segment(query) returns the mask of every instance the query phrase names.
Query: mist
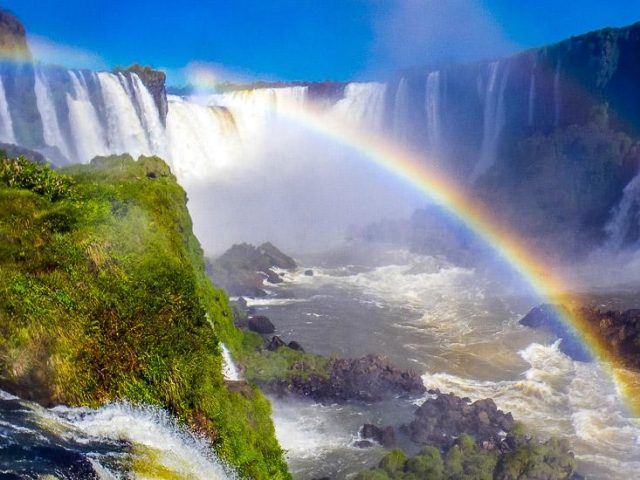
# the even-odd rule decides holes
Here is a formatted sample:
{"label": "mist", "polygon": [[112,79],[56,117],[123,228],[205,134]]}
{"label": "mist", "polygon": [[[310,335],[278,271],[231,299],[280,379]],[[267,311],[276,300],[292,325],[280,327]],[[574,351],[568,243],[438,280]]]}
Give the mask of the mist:
{"label": "mist", "polygon": [[256,244],[270,241],[287,251],[301,253],[327,250],[343,243],[348,230],[384,219],[408,218],[415,209],[426,202],[423,196],[387,174],[362,155],[275,114],[261,122],[238,120],[237,129],[219,140],[233,145],[219,155],[228,157],[216,166],[203,164],[196,175],[184,173],[183,182],[189,196],[189,209],[194,221],[195,232],[207,253],[218,253],[235,243],[248,242]]}

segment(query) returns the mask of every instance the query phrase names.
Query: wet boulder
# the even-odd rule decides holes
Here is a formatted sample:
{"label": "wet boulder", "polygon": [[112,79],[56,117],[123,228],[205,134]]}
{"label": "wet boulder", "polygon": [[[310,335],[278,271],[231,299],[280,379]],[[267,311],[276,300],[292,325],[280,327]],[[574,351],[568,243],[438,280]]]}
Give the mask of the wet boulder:
{"label": "wet boulder", "polygon": [[260,315],[256,315],[249,318],[248,323],[248,328],[252,331],[261,334],[270,334],[275,332],[275,327],[268,317]]}

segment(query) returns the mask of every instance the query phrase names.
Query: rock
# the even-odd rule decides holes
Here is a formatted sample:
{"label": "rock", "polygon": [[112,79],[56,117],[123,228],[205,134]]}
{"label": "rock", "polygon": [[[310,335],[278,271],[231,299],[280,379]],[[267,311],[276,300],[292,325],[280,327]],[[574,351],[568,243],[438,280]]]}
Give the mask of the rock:
{"label": "rock", "polygon": [[386,448],[389,448],[395,445],[395,433],[393,427],[389,426],[384,428],[380,428],[375,425],[371,424],[364,424],[361,430],[361,434],[362,438],[367,439],[372,439],[374,440]]}
{"label": "rock", "polygon": [[[584,321],[585,326],[606,345],[606,349],[625,367],[633,370],[640,371],[640,309],[631,309],[623,312],[610,310],[604,311],[590,307],[584,306],[576,309],[573,313],[580,316]],[[519,323],[532,328],[541,328],[562,339],[559,349],[576,360],[583,360],[591,358],[582,346],[582,342],[565,327],[563,321],[559,319],[553,306],[549,305],[541,305],[532,309]]]}
{"label": "rock", "polygon": [[300,343],[296,341],[290,341],[287,346],[292,349],[295,350],[302,352],[306,351],[304,349]]}
{"label": "rock", "polygon": [[392,365],[387,358],[374,355],[369,355],[364,357],[352,359],[334,359],[329,362],[326,375],[320,375],[312,371],[304,371],[308,368],[302,363],[296,367],[299,374],[293,375],[289,378],[276,380],[265,385],[266,389],[278,394],[286,394],[291,393],[311,398],[321,402],[341,402],[350,401],[373,402],[396,396],[408,397],[421,395],[426,391],[419,374],[411,370],[402,370]]}
{"label": "rock", "polygon": [[246,381],[242,380],[224,380],[225,385],[229,391],[240,393],[247,398],[253,398],[253,391],[250,385]]}
{"label": "rock", "polygon": [[269,319],[268,317],[260,315],[249,317],[248,322],[248,326],[249,330],[262,334],[270,334],[275,332],[275,327]]}
{"label": "rock", "polygon": [[559,306],[548,304],[544,304],[534,308],[524,317],[520,320],[520,324],[532,328],[541,329],[561,339],[560,346],[561,351],[575,360],[584,362],[588,362],[592,360],[591,356],[584,346],[580,338],[569,329],[565,322],[559,315],[558,310]]}
{"label": "rock", "polygon": [[48,164],[47,158],[39,152],[22,147],[17,145],[4,143],[0,143],[0,151],[4,152],[8,158],[14,158],[22,156],[35,163],[42,164]]}
{"label": "rock", "polygon": [[20,21],[12,14],[5,10],[0,10],[0,55],[2,59],[19,60],[31,60],[31,54],[27,44],[25,28]]}
{"label": "rock", "polygon": [[297,268],[295,261],[283,253],[270,243],[268,242],[256,247],[246,243],[234,245],[218,258],[208,263],[207,270],[213,281],[226,290],[232,296],[262,297],[266,295],[264,288],[265,281],[274,284],[283,282],[281,275],[274,269],[277,268],[285,270]]}
{"label": "rock", "polygon": [[275,351],[279,349],[280,348],[287,346],[285,342],[278,336],[273,336],[267,346],[267,350],[271,351]]}
{"label": "rock", "polygon": [[314,271],[310,269],[308,269],[304,271],[304,275],[307,276],[312,276],[314,275]]}
{"label": "rock", "polygon": [[355,446],[359,448],[369,448],[373,446],[373,444],[371,441],[365,440],[355,441],[354,446]]}
{"label": "rock", "polygon": [[437,393],[434,398],[426,400],[415,412],[416,418],[408,425],[403,426],[403,431],[416,443],[444,448],[450,445],[454,439],[462,433],[466,433],[474,437],[479,445],[487,444],[487,449],[495,448],[496,445],[500,445],[506,433],[512,430],[515,424],[511,413],[505,413],[498,409],[493,400],[485,399],[471,403],[469,399],[464,399],[452,394]]}

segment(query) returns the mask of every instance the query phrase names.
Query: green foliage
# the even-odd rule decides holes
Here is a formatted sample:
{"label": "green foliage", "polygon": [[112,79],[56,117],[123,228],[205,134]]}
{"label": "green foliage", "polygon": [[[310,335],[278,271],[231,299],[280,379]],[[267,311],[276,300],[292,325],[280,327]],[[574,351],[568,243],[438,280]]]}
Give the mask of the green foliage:
{"label": "green foliage", "polygon": [[3,388],[45,404],[59,403],[94,406],[117,399],[163,406],[192,428],[209,436],[217,453],[250,479],[290,478],[270,418],[270,404],[256,388],[228,389],[222,377],[219,341],[225,341],[234,352],[246,350],[254,341],[235,328],[226,295],[211,284],[205,273],[201,247],[192,233],[191,219],[186,208],[186,195],[161,159],[143,156],[137,162],[127,155],[94,159],[89,165],[69,167],[60,173],[22,159],[1,161],[0,177],[0,383]]}
{"label": "green foliage", "polygon": [[518,438],[523,442],[512,451],[507,453],[479,448],[473,438],[465,434],[461,434],[453,445],[442,454],[437,448],[427,447],[414,456],[407,459],[401,450],[393,450],[382,459],[377,469],[361,472],[355,478],[361,480],[388,478],[392,480],[415,480],[419,479],[438,480],[518,480],[523,479],[558,480],[567,480],[571,477],[575,468],[575,462],[566,442],[555,439],[542,443],[534,441],[524,441],[525,431],[519,426]]}
{"label": "green foliage", "polygon": [[19,157],[15,159],[8,159],[5,153],[0,150],[0,182],[10,187],[29,190],[45,197],[52,201],[56,201],[61,199],[70,197],[72,193],[72,182],[68,177],[58,174],[50,169],[48,165],[41,165],[30,161],[23,157]]}
{"label": "green foliage", "polygon": [[533,479],[562,480],[570,477],[576,466],[573,456],[567,454],[568,446],[564,441],[552,439],[543,444],[531,444],[525,445],[503,456],[500,460],[496,469],[495,478],[499,480]]}
{"label": "green foliage", "polygon": [[295,378],[308,379],[312,374],[322,378],[327,378],[329,374],[330,359],[322,356],[303,352],[284,347],[276,351],[262,350],[245,350],[240,354],[239,359],[246,369],[245,375],[247,379],[258,384],[265,384],[273,381],[284,380],[290,381]]}
{"label": "green foliage", "polygon": [[409,472],[415,473],[417,477],[432,480],[439,480],[443,478],[444,466],[439,450],[433,447],[428,447],[424,449],[417,455],[408,459],[406,463],[406,470]]}
{"label": "green foliage", "polygon": [[390,478],[384,470],[380,469],[374,469],[372,470],[364,471],[357,474],[354,480],[389,480]]}
{"label": "green foliage", "polygon": [[391,474],[398,472],[402,470],[406,461],[406,455],[401,449],[395,449],[390,452],[380,461],[379,468],[384,470]]}

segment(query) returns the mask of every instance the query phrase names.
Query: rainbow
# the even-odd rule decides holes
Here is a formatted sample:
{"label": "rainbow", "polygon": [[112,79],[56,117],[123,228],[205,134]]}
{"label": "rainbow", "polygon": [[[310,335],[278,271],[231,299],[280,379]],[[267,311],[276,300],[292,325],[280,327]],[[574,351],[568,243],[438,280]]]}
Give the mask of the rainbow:
{"label": "rainbow", "polygon": [[[579,313],[579,309],[569,307],[578,303],[567,291],[566,282],[528,248],[524,239],[492,216],[487,208],[483,207],[476,199],[472,198],[451,178],[429,165],[424,156],[394,142],[377,132],[373,134],[335,117],[308,102],[304,105],[279,101],[277,104],[265,105],[276,113],[314,132],[355,151],[400,180],[416,189],[461,221],[490,247],[524,279],[539,297],[556,306],[557,313],[569,329],[575,332],[594,359],[600,363],[613,380],[618,393],[625,402],[634,416],[640,416],[640,383],[638,375],[622,368],[620,361],[612,355],[600,337],[594,334],[588,323]],[[242,91],[238,93],[232,107],[243,108]]]}

